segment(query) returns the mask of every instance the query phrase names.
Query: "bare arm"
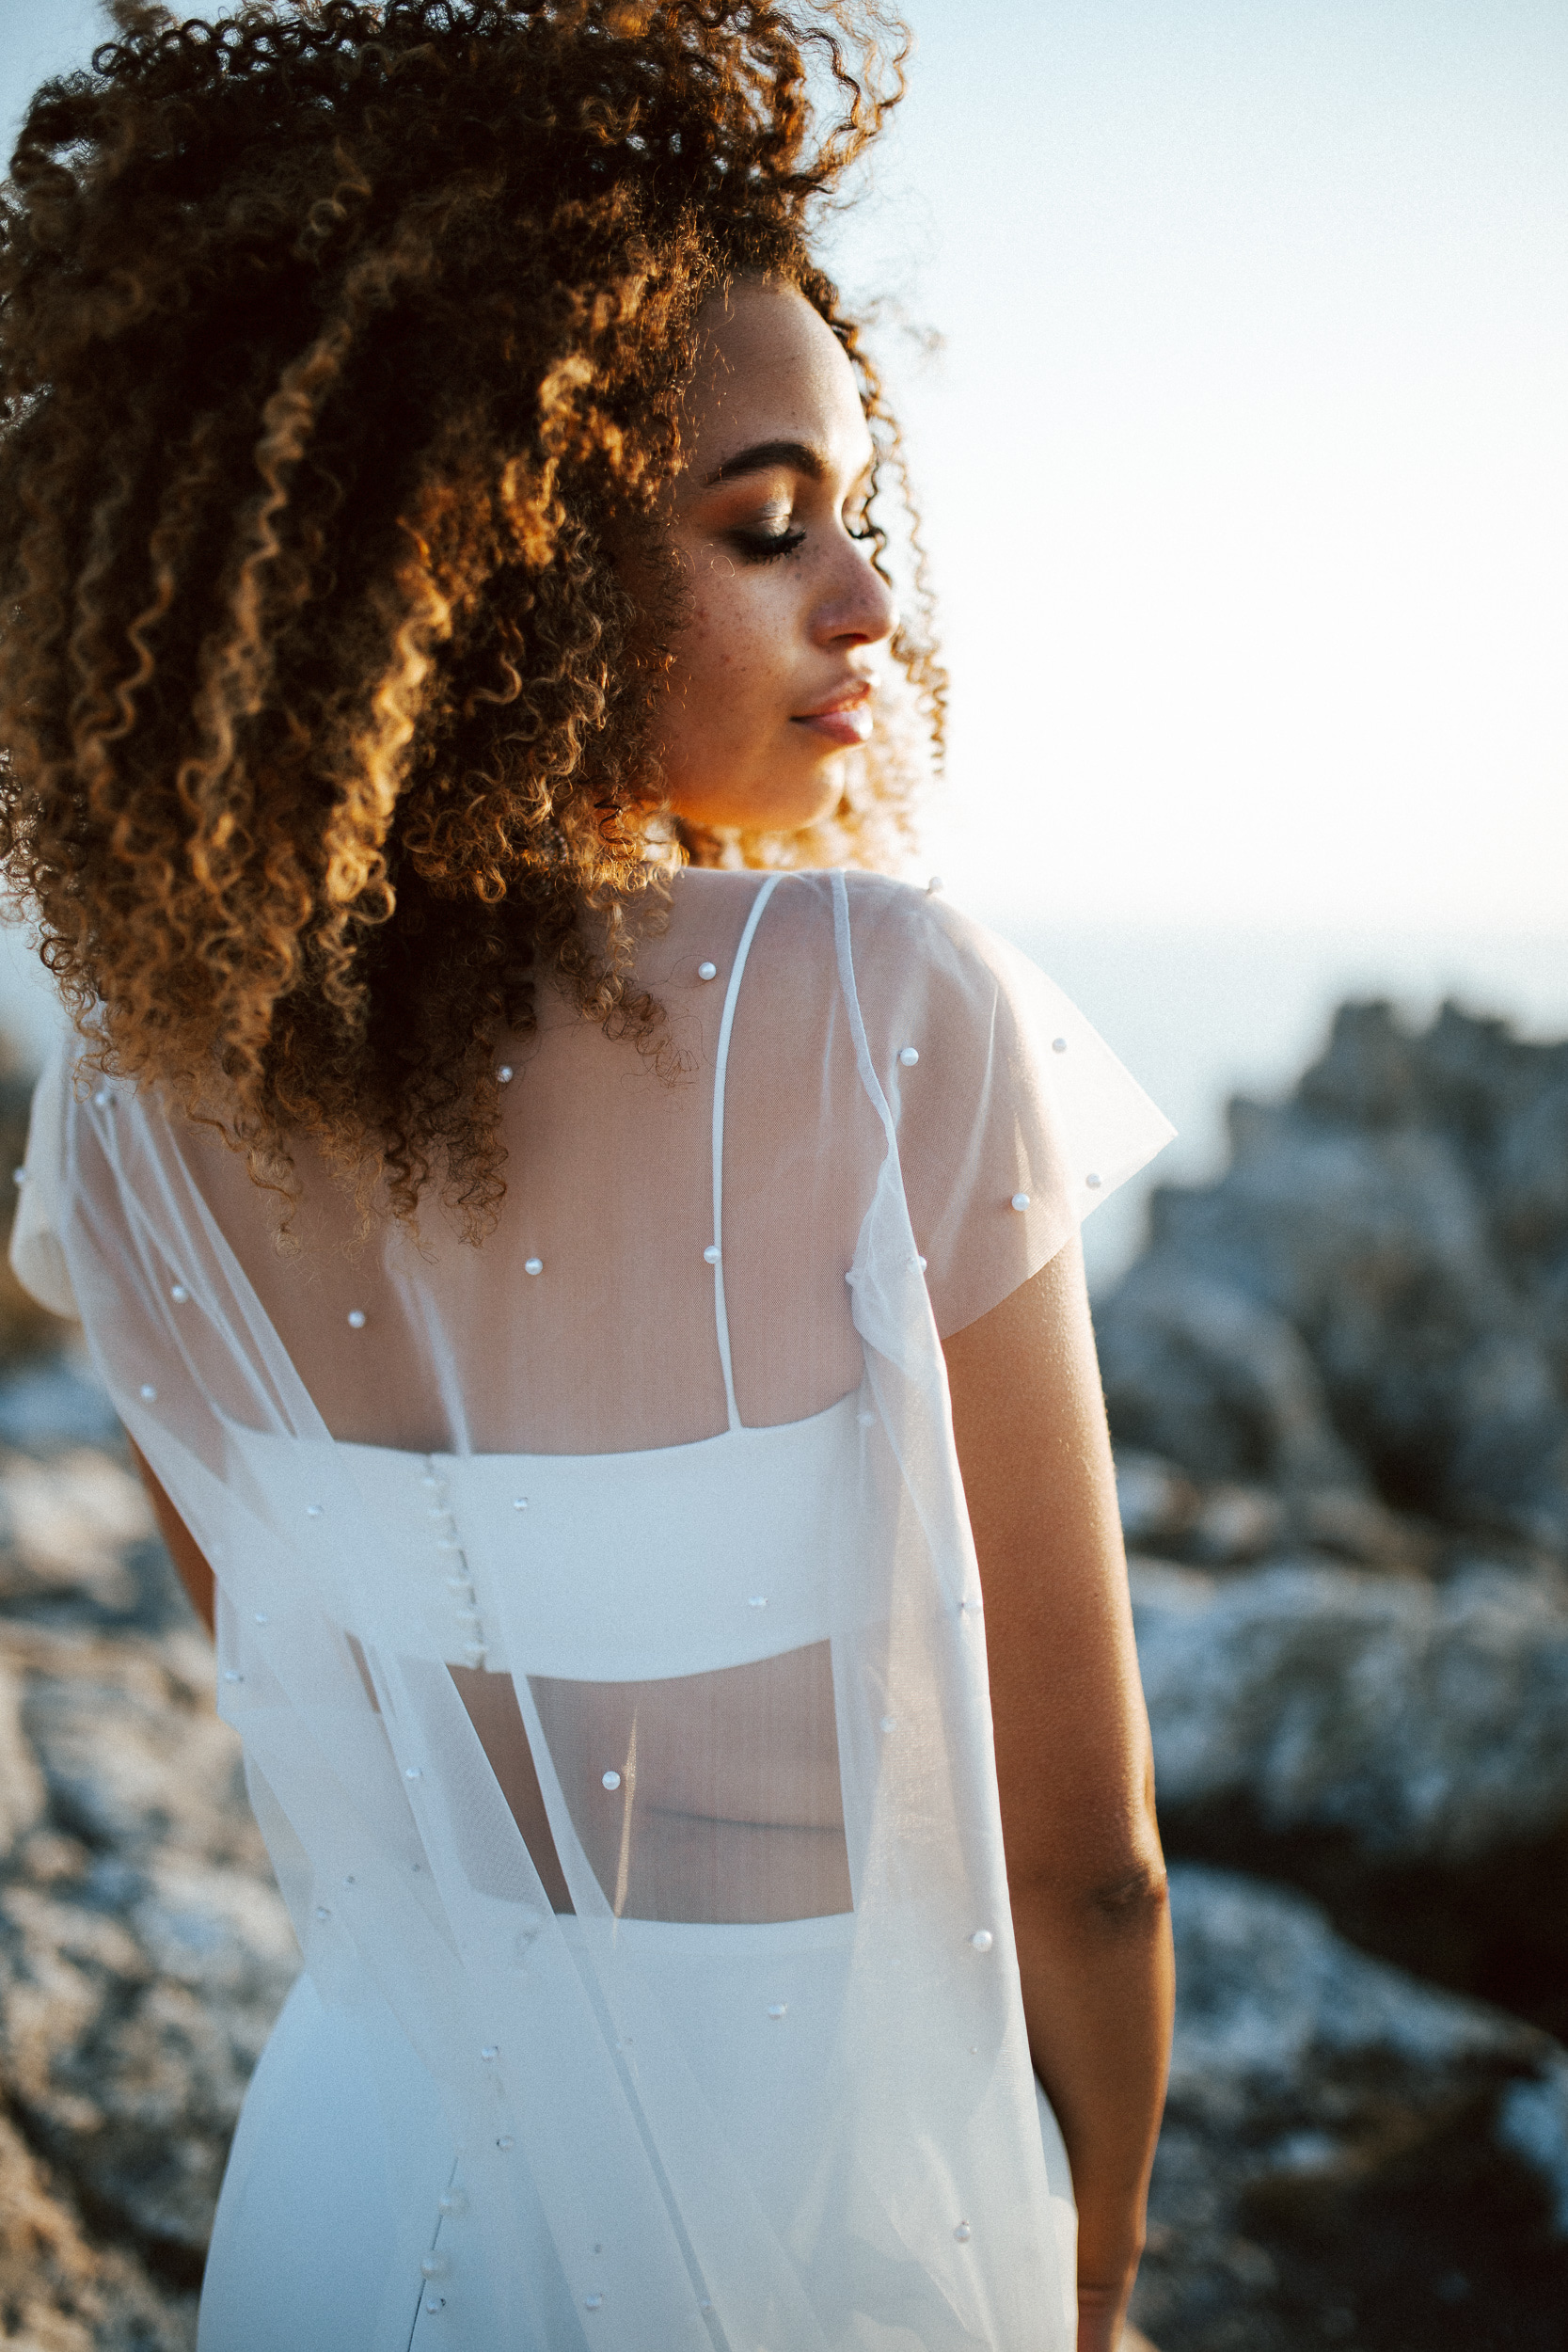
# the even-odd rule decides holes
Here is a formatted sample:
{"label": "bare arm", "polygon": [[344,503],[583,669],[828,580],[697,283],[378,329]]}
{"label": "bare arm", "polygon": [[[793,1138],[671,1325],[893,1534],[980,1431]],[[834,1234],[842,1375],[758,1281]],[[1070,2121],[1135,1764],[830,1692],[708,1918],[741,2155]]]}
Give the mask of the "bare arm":
{"label": "bare arm", "polygon": [[1155,1820],[1149,1737],[1137,1670],[1107,1433],[1079,1248],[1075,1241],[1002,1305],[945,1343],[956,1438],[982,1580],[1005,1846],[1032,2057],[1064,2131],[1079,2213],[1079,2352],[1115,2352],[1143,2242],[1147,2186],[1164,2096],[1173,1999],[1173,1968],[1163,1863]]}
{"label": "bare arm", "polygon": [[214,1626],[214,1574],[134,1440],[129,1440],[132,1455],[150,1500],[160,1531],[182,1581],[197,1613],[211,1635]]}

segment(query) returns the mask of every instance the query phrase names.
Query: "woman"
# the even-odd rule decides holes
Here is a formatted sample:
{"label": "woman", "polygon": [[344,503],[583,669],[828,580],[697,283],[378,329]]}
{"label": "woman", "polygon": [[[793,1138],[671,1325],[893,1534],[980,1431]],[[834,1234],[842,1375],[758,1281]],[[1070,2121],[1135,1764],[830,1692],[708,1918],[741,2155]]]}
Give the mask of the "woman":
{"label": "woman", "polygon": [[1152,1790],[1075,1227],[1167,1130],[1064,998],[934,896],[895,882],[941,679],[891,597],[877,497],[895,449],[874,378],[805,231],[896,93],[869,19],[730,0],[341,0],[194,26],[121,0],[119,40],[35,103],[18,154],[4,259],[5,856],[84,1039],[39,1089],[15,1250],[24,1280],[84,1324],[195,1600],[216,1624],[220,1688],[307,1962],[247,2097],[219,2209],[201,2310],[202,2352],[691,2346],[1111,2352],[1134,2275],[1168,2030],[1169,1955]]}

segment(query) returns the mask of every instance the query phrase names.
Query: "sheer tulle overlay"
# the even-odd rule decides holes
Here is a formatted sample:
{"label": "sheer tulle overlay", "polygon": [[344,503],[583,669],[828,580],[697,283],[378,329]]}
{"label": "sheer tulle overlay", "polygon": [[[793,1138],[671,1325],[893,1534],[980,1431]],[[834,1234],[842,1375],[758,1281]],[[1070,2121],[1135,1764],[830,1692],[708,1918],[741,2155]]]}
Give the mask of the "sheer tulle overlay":
{"label": "sheer tulle overlay", "polygon": [[203,2305],[202,2352],[569,2352],[1067,2351],[1072,2341],[1072,2224],[1058,2139],[1031,2074],[1004,1878],[977,1575],[953,1447],[940,1338],[999,1304],[1169,1135],[1164,1122],[1065,998],[1025,962],[928,896],[867,876],[686,873],[639,966],[670,1015],[657,1057],[608,1038],[551,994],[505,1089],[508,1192],[497,1231],[475,1249],[431,1209],[417,1238],[387,1222],[356,1245],[348,1205],[308,1166],[292,1252],[238,1160],[144,1091],[47,1073],[38,1096],[13,1257],[31,1289],[80,1316],[113,1400],[217,1572],[220,1707],[244,1739],[248,1780],[309,1972],[253,2085],[226,2188]]}

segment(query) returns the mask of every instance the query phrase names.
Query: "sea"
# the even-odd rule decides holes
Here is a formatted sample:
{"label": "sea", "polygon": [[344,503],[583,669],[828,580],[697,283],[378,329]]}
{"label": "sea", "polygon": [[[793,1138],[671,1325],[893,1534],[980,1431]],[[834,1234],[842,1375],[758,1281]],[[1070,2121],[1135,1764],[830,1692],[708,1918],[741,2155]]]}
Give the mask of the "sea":
{"label": "sea", "polygon": [[[1032,958],[1062,986],[1177,1127],[1177,1139],[1143,1172],[1096,1209],[1085,1232],[1091,1292],[1102,1296],[1126,1268],[1145,1240],[1149,1194],[1156,1184],[1202,1184],[1225,1165],[1225,1106],[1233,1094],[1265,1101],[1282,1096],[1324,1043],[1335,1007],[1347,1000],[1387,999],[1411,1025],[1424,1025],[1449,998],[1473,1013],[1507,1019],[1524,1037],[1568,1037],[1568,905],[1560,932],[1505,933],[1391,926],[1386,930],[1139,924],[1055,918],[1024,900],[967,898],[967,909]],[[24,1064],[37,1064],[63,1018],[24,932],[0,927],[0,1028]]]}

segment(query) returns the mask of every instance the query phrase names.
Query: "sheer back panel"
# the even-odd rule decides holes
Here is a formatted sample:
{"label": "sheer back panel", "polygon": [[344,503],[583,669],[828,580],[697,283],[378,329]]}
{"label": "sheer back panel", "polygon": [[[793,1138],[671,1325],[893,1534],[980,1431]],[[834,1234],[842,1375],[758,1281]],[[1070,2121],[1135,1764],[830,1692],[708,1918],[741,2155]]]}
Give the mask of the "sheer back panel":
{"label": "sheer back panel", "polygon": [[308,1165],[294,1254],[277,1251],[269,1207],[224,1149],[129,1089],[78,1094],[57,1071],[37,1105],[16,1260],[40,1284],[68,1278],[110,1392],[218,1575],[220,1702],[245,1739],[250,1782],[314,1979],[327,2002],[384,1998],[441,2091],[467,2208],[433,2223],[448,2270],[438,2296],[408,2281],[404,2346],[903,2352],[1072,2344],[1070,2217],[1054,2227],[1010,1933],[990,1742],[980,1595],[952,1441],[939,1336],[1006,1296],[1168,1131],[1051,984],[927,897],[865,877],[686,874],[641,969],[670,1012],[661,1055],[642,1057],[549,999],[505,1087],[508,1193],[496,1232],[474,1249],[432,1210],[418,1239],[383,1222],[358,1246],[339,1193]]}

